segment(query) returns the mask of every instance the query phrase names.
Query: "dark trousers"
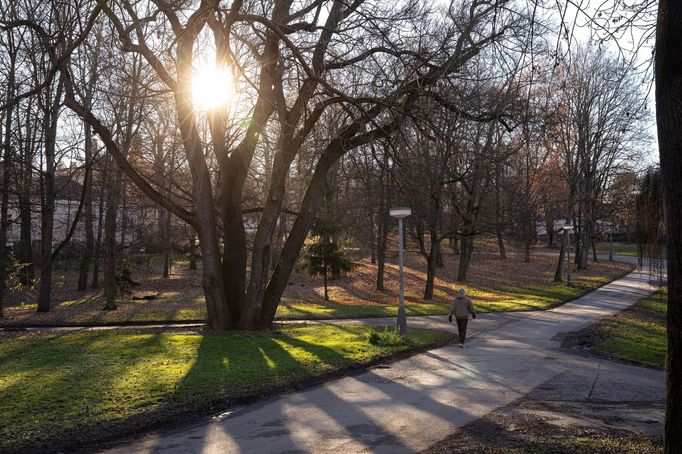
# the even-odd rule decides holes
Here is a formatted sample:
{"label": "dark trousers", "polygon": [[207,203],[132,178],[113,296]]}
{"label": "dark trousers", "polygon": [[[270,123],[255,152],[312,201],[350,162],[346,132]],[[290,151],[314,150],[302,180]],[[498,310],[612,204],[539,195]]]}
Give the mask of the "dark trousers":
{"label": "dark trousers", "polygon": [[464,343],[466,335],[466,331],[468,322],[468,318],[466,319],[461,319],[457,318],[456,321],[459,335],[460,343]]}

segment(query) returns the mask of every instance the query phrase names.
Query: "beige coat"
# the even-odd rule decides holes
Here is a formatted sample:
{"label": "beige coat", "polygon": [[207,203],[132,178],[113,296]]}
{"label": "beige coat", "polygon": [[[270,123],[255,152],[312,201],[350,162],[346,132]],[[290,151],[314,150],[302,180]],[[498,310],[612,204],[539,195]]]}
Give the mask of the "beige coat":
{"label": "beige coat", "polygon": [[454,315],[456,319],[468,319],[470,314],[476,314],[470,298],[465,296],[463,297],[456,297],[451,307],[450,315]]}

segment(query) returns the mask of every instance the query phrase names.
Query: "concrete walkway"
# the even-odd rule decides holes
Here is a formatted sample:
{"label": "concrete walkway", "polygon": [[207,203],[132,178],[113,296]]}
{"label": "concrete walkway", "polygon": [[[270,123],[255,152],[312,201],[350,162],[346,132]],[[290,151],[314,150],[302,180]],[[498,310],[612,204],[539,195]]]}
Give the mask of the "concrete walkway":
{"label": "concrete walkway", "polygon": [[[136,452],[218,453],[367,452],[394,453],[419,451],[442,439],[460,427],[519,398],[541,391],[544,398],[556,401],[602,403],[662,403],[664,389],[662,372],[598,359],[575,356],[559,349],[561,334],[575,331],[628,307],[655,290],[648,282],[648,275],[634,272],[561,307],[542,312],[484,315],[469,323],[473,334],[464,350],[455,345],[446,346],[353,376],[339,379],[304,391],[287,394],[231,412],[194,425],[125,442],[109,452],[123,453]],[[409,318],[410,326],[452,329],[444,316]],[[646,415],[645,424],[659,424],[663,417],[661,410]],[[394,319],[362,321],[381,324],[394,323]]]}

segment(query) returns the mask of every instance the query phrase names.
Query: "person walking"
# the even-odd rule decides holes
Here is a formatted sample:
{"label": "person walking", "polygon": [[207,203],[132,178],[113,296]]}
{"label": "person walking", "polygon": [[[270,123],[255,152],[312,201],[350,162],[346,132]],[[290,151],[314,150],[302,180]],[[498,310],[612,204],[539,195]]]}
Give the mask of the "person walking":
{"label": "person walking", "polygon": [[471,299],[466,296],[464,288],[460,288],[456,297],[455,298],[450,311],[449,318],[449,322],[452,323],[453,315],[455,316],[460,342],[460,347],[464,349],[464,344],[466,336],[466,331],[470,313],[473,319],[476,319],[476,314]]}

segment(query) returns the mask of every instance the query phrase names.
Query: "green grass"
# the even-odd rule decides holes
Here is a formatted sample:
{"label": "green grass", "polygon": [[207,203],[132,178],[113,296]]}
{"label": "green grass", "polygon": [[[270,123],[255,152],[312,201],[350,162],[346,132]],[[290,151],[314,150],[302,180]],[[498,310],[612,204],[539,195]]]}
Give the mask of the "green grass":
{"label": "green grass", "polygon": [[[638,245],[635,243],[621,243],[613,242],[613,254],[617,256],[625,256],[638,257]],[[598,254],[609,254],[610,247],[608,241],[606,242],[598,243],[596,248]],[[665,246],[663,246],[663,254],[665,254]]]}
{"label": "green grass", "polygon": [[[483,289],[466,286],[467,293],[473,300],[477,311],[483,313],[491,312],[541,310],[549,309],[586,293],[610,281],[609,277],[596,277],[576,282],[576,287],[569,287],[562,283],[553,283],[539,286],[521,287],[501,286],[494,289]],[[313,320],[382,317],[396,317],[398,309],[398,304],[352,304],[299,302],[285,297],[278,308],[276,320]],[[83,320],[90,323],[113,324],[127,322],[144,322],[193,321],[206,319],[206,308],[169,310],[164,307],[165,300],[145,301],[121,300],[116,303],[122,309],[127,305],[146,305],[145,311],[132,313],[120,310],[103,313],[97,320]],[[407,316],[434,315],[448,314],[450,307],[450,303],[406,303]],[[82,303],[79,299],[58,303],[64,306],[76,305]],[[72,324],[78,324],[83,321],[75,320]],[[441,300],[451,298],[442,295]]]}
{"label": "green grass", "polygon": [[[583,295],[592,290],[611,281],[611,277],[602,277],[583,278],[572,288],[563,283],[555,283],[539,286],[521,287],[503,286],[493,289],[482,289],[465,286],[467,293],[472,299],[477,311],[483,313],[489,312],[543,310],[551,308]],[[391,317],[397,315],[398,308],[397,304],[357,304],[353,305],[330,303],[325,304],[299,303],[286,300],[278,307],[277,318],[285,320],[292,319],[332,319],[374,317]],[[450,303],[410,303],[405,305],[407,316],[422,315],[437,315],[448,314],[450,307]]]}
{"label": "green grass", "polygon": [[601,322],[597,327],[597,340],[593,347],[596,352],[626,361],[657,368],[664,368],[667,341],[666,332],[666,316],[667,300],[666,296],[657,293],[638,303],[622,313]]}
{"label": "green grass", "polygon": [[[33,316],[35,303],[16,308],[21,316],[7,318],[6,324],[68,324],[72,325],[111,324],[134,322],[200,321],[206,319],[206,310],[203,304],[203,298],[197,291],[186,294],[181,292],[171,295],[165,295],[153,300],[117,300],[118,311],[101,311],[104,303],[102,298],[89,296],[85,298],[58,302],[47,317]],[[618,277],[616,273],[610,271],[607,276],[575,273],[575,287],[571,288],[562,283],[549,282],[523,286],[510,286],[503,283],[480,287],[463,284],[479,312],[522,311],[548,309],[580,296]],[[385,294],[363,295],[364,299],[351,299],[326,302],[320,298],[299,299],[289,296],[283,297],[275,318],[281,320],[307,319],[311,320],[380,317],[396,317],[398,309],[397,298],[388,298]],[[448,314],[455,287],[438,285],[434,290],[434,300],[427,302],[421,299],[421,289],[406,288],[406,311],[408,316]],[[10,315],[15,308],[7,308]],[[371,302],[374,296],[379,300]]]}
{"label": "green grass", "polygon": [[[302,319],[335,319],[352,318],[375,317],[391,317],[397,315],[398,308],[398,304],[360,304],[354,305],[331,303],[324,304],[304,303],[288,303],[279,305],[276,318],[281,320]],[[449,309],[449,304],[427,303],[410,303],[405,305],[407,316],[422,315],[435,315],[448,313]]]}
{"label": "green grass", "polygon": [[634,435],[630,436],[609,436],[596,438],[582,437],[576,437],[560,439],[551,439],[529,443],[525,446],[521,448],[505,449],[500,451],[507,454],[519,454],[523,453],[544,454],[572,454],[577,452],[587,454],[641,454],[662,452],[662,450],[648,438],[642,435]]}
{"label": "green grass", "polygon": [[[614,242],[612,246],[614,255],[627,256],[638,256],[638,248],[636,243],[626,243]],[[596,244],[596,249],[598,254],[609,254],[610,246],[608,241],[605,242],[601,242]]]}
{"label": "green grass", "polygon": [[53,449],[60,444],[91,442],[104,434],[114,436],[136,427],[169,420],[189,410],[209,411],[212,405],[222,405],[235,398],[258,395],[312,378],[369,363],[396,353],[445,341],[449,335],[441,332],[412,329],[407,340],[370,344],[369,339],[372,328],[355,326],[299,325],[268,333],[237,333],[222,335],[172,332],[160,333],[120,330],[58,334],[34,334],[2,338],[0,349],[0,451],[29,447],[49,446]]}

